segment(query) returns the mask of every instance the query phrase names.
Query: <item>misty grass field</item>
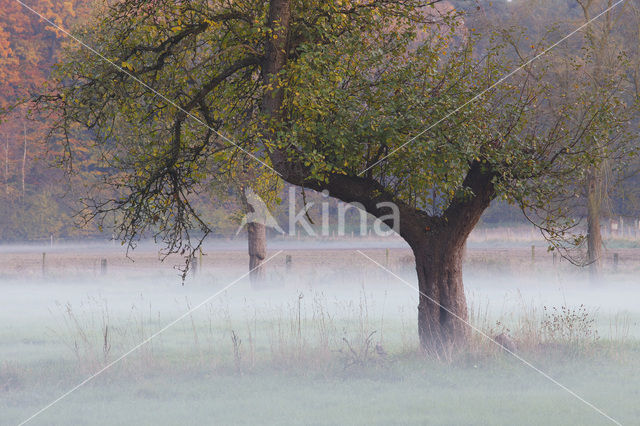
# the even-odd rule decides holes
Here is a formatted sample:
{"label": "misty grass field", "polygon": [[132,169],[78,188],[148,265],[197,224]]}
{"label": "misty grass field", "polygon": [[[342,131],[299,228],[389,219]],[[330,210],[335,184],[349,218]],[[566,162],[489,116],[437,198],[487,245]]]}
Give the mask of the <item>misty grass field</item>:
{"label": "misty grass field", "polygon": [[[613,424],[605,416],[475,332],[466,351],[437,359],[419,352],[415,322],[416,292],[348,247],[331,245],[312,247],[288,247],[271,261],[265,289],[254,290],[245,278],[166,330],[161,330],[247,271],[243,248],[213,249],[203,259],[198,274],[181,285],[173,258],[159,264],[155,251],[144,247],[134,257],[136,263],[125,262],[119,249],[108,247],[70,247],[48,251],[43,275],[41,249],[25,248],[2,251],[0,314],[0,425],[17,425],[159,331],[157,336],[31,420],[34,425],[168,424],[173,425],[246,424],[401,424],[468,425]],[[553,259],[541,248],[531,260],[529,246],[507,250],[471,248],[467,254],[465,278],[472,324],[491,336],[507,331],[517,341],[519,356],[622,424],[640,424],[640,311],[635,252],[626,251],[615,270],[609,265],[604,283],[590,283],[585,272]],[[382,248],[364,245],[359,248],[410,283],[416,282],[407,250],[401,247]],[[102,275],[98,263],[103,257],[109,260],[106,275]]]}

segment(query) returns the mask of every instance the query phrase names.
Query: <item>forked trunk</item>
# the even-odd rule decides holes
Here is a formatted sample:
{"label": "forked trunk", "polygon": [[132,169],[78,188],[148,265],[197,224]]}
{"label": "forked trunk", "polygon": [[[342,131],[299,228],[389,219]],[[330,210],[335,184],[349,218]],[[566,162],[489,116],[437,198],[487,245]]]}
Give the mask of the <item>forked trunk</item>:
{"label": "forked trunk", "polygon": [[259,287],[265,276],[265,270],[262,264],[266,256],[266,227],[261,223],[247,223],[248,239],[248,250],[250,261],[250,280],[253,287]]}
{"label": "forked trunk", "polygon": [[[450,241],[431,239],[430,226],[433,218],[395,199],[379,184],[368,177],[346,176],[339,173],[331,175],[326,183],[311,179],[310,172],[303,163],[291,160],[291,156],[281,149],[273,149],[269,154],[273,167],[290,183],[309,187],[320,191],[326,189],[334,196],[346,202],[360,202],[368,212],[378,217],[389,215],[388,207],[383,209],[378,204],[394,203],[400,209],[400,234],[413,247],[416,257],[420,292],[419,317],[420,342],[424,348],[449,349],[458,342],[464,343],[467,332],[466,325],[467,313],[466,302],[462,282],[462,251],[465,240],[494,196],[493,179],[498,176],[490,170],[486,164],[476,160],[469,164],[469,170],[462,184],[475,195],[468,197],[457,197],[442,215],[448,222],[453,233]],[[276,122],[283,119],[283,107],[284,91],[275,79],[286,66],[291,15],[291,0],[273,0],[269,2],[268,25],[273,36],[267,40],[262,71],[263,83],[271,89],[265,92],[260,110],[265,116]],[[264,134],[267,139],[276,139],[275,135],[267,125]]]}
{"label": "forked trunk", "polygon": [[469,332],[467,324],[468,318],[467,306],[462,277],[462,266],[464,247],[464,243],[452,243],[448,241],[439,241],[414,249],[419,288],[420,292],[418,310],[418,328],[420,341],[422,348],[437,355],[449,354],[453,349],[464,346]]}

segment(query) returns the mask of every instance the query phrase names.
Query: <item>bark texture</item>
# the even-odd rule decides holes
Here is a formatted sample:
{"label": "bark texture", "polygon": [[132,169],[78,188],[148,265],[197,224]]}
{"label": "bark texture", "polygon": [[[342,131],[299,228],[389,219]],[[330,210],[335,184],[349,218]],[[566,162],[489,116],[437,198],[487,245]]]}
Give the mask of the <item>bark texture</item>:
{"label": "bark texture", "polygon": [[421,219],[417,224],[407,217],[402,224],[402,230],[411,233],[403,237],[409,242],[415,256],[419,290],[418,321],[418,329],[421,347],[428,352],[445,356],[453,351],[464,347],[469,336],[468,313],[462,275],[462,266],[466,240],[495,195],[493,183],[493,174],[483,168],[482,164],[475,162],[471,164],[463,185],[472,190],[473,195],[453,202],[438,220],[429,220]]}
{"label": "bark texture", "polygon": [[414,250],[416,258],[416,267],[420,292],[418,308],[418,329],[421,346],[425,349],[440,354],[464,345],[468,334],[468,313],[462,277],[463,244],[450,244],[447,240],[440,243],[433,243]]}

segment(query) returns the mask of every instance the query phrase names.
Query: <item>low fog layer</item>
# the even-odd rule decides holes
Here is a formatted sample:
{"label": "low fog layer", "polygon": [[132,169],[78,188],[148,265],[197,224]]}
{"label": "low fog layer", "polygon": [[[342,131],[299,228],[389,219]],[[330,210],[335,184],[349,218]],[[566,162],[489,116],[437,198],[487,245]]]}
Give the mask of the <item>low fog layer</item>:
{"label": "low fog layer", "polygon": [[[210,411],[218,402],[201,403],[218,394],[218,387],[177,406],[175,401],[190,393],[194,383],[166,394],[178,382],[197,376],[198,386],[246,387],[249,379],[257,387],[284,386],[288,392],[306,392],[312,401],[321,400],[331,393],[309,394],[317,374],[338,379],[336,386],[364,387],[357,393],[368,391],[360,374],[380,385],[386,401],[395,405],[413,402],[403,392],[422,398],[440,388],[420,379],[420,384],[410,384],[421,373],[400,367],[417,354],[416,311],[417,302],[416,279],[410,249],[395,242],[363,241],[358,244],[296,241],[271,243],[266,281],[256,290],[245,277],[249,259],[243,246],[212,243],[198,260],[198,267],[182,284],[179,274],[180,259],[174,256],[160,263],[157,247],[145,242],[126,260],[123,248],[111,245],[77,245],[2,247],[0,279],[0,357],[4,366],[0,373],[0,384],[6,397],[10,422],[0,418],[0,425],[17,423],[158,331],[162,333],[65,401],[60,402],[34,424],[66,424],[70,421],[87,422],[93,412],[107,413],[116,407],[141,423],[158,421],[188,410],[212,419]],[[593,284],[585,271],[553,257],[542,245],[536,246],[533,257],[528,243],[505,250],[488,245],[466,249],[465,280],[471,323],[493,337],[504,332],[515,335],[529,324],[536,328],[566,312],[576,316],[575,324],[590,342],[595,332],[599,341],[623,345],[640,340],[640,291],[634,280],[634,271],[623,255],[618,265],[608,264],[604,281]],[[471,399],[488,397],[484,388],[497,380],[507,380],[504,390],[524,379],[533,393],[554,396],[551,412],[571,406],[574,418],[587,423],[600,420],[519,361],[494,351],[510,367],[499,374],[490,366],[484,378],[470,379],[467,369],[477,369],[482,357],[468,365],[452,359],[423,371],[429,375],[452,366],[461,377],[449,377],[456,395]],[[555,367],[553,353],[536,352],[534,362],[579,388],[594,389],[586,375],[570,373],[579,367]],[[491,423],[508,424],[514,419],[506,412],[496,416],[495,409],[480,406],[465,413],[475,419],[490,415]],[[147,407],[152,400],[164,407],[153,413],[124,409],[119,394],[129,395],[117,386],[125,386],[135,407]],[[168,329],[162,328],[234,282],[238,282]],[[297,419],[301,422],[321,422],[312,408]],[[244,407],[229,417],[215,417],[233,423],[242,423]],[[273,412],[264,423],[289,423]],[[258,396],[246,393],[247,402],[258,408]],[[384,270],[355,250],[362,251],[393,273]],[[306,377],[295,385],[282,377]],[[478,387],[465,388],[467,380],[478,380]],[[632,380],[636,372],[614,372]],[[220,385],[221,377],[234,377],[230,384]],[[278,380],[266,372],[275,366]],[[444,406],[439,396],[434,396],[436,406]],[[508,404],[496,394],[498,406]],[[109,424],[106,418],[90,424]],[[218,403],[232,404],[223,397]],[[27,371],[40,372],[32,378]]]}
{"label": "low fog layer", "polygon": [[[57,306],[69,304],[75,307],[101,303],[114,315],[126,314],[132,307],[159,312],[168,319],[185,311],[185,300],[194,306],[246,273],[247,257],[241,243],[222,252],[223,244],[211,243],[196,273],[191,272],[183,284],[179,276],[180,259],[175,257],[160,261],[152,243],[145,243],[131,253],[131,260],[125,258],[123,248],[107,245],[66,245],[53,248],[39,246],[2,246],[3,256],[20,259],[9,271],[7,263],[0,279],[3,294],[0,313],[6,324],[23,319],[49,326]],[[397,242],[366,241],[359,244],[337,243],[309,243],[296,241],[272,243],[270,256],[282,251],[268,263],[267,281],[261,289],[253,289],[246,277],[211,302],[213,306],[223,299],[230,309],[260,309],[270,306],[286,306],[303,296],[303,308],[316,295],[321,295],[328,302],[347,303],[369,298],[371,315],[392,316],[402,312],[411,319],[417,306],[417,292],[402,281],[364,257],[355,250],[360,250],[378,261],[413,286],[417,286],[410,251]],[[592,283],[584,269],[560,261],[554,266],[550,255],[540,246],[536,263],[527,258],[530,249],[522,249],[519,255],[508,255],[506,250],[469,248],[465,265],[465,285],[470,307],[487,311],[496,319],[512,316],[524,308],[541,310],[545,307],[576,307],[583,305],[602,319],[626,313],[633,317],[640,316],[640,307],[637,303],[640,290],[635,283],[633,270],[611,272],[600,283]],[[103,257],[109,260],[105,275],[100,268],[100,261]],[[41,270],[41,252],[46,252],[44,277]],[[25,278],[19,278],[21,268]],[[287,257],[292,260],[287,267]]]}

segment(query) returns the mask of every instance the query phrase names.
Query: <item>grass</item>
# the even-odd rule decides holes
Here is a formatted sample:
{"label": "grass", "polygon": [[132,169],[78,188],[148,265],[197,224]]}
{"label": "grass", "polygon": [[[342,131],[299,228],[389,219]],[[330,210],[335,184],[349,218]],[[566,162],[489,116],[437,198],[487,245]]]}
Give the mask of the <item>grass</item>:
{"label": "grass", "polygon": [[[229,371],[216,373],[170,365],[139,375],[131,375],[122,367],[82,389],[48,411],[36,424],[367,424],[577,424],[607,424],[600,415],[515,360],[503,357],[488,364],[444,365],[412,356],[402,358],[390,365],[353,371],[284,370],[271,367],[259,368],[241,375]],[[639,364],[609,364],[591,359],[569,364],[557,361],[543,365],[549,373],[596,405],[603,408],[625,424],[631,424],[639,416],[637,380]],[[50,383],[14,392],[2,401],[3,424],[15,424],[60,393],[60,386]]]}
{"label": "grass", "polygon": [[[34,425],[171,424],[432,424],[437,425],[526,424],[608,424],[604,417],[480,335],[472,334],[468,349],[437,360],[419,352],[415,326],[415,298],[400,287],[375,287],[386,277],[351,274],[345,278],[356,291],[342,295],[342,281],[330,289],[301,285],[255,295],[242,288],[212,301],[32,421]],[[146,287],[137,280],[98,284],[98,290],[86,284],[15,284],[15,298],[50,290],[58,302],[38,304],[28,313],[28,305],[6,306],[8,314],[0,313],[0,426],[19,423],[214,292],[209,286],[192,283],[188,295],[172,283],[164,287],[160,281]],[[637,332],[638,312],[603,312],[577,303],[539,304],[517,293],[509,307],[498,311],[476,297],[470,299],[470,321],[492,337],[505,332],[516,342],[518,354],[624,424],[633,424],[640,416],[637,400],[640,396],[640,344]],[[318,268],[307,275],[313,284],[324,275]],[[218,277],[215,285],[224,285],[226,279]]]}
{"label": "grass", "polygon": [[[604,424],[602,416],[484,339],[474,335],[467,351],[445,360],[429,358],[419,352],[408,321],[397,316],[385,320],[372,313],[364,292],[359,300],[329,309],[327,300],[317,295],[303,304],[303,297],[264,312],[256,310],[233,314],[227,300],[198,312],[43,414],[34,424],[334,424]],[[507,331],[519,342],[519,354],[622,422],[632,422],[640,413],[636,403],[640,373],[640,347],[633,339],[626,342],[595,338],[595,317],[582,307],[574,309],[556,308],[538,318],[527,317],[524,307],[516,321],[491,321],[488,312],[472,308],[472,320],[490,334]],[[56,316],[65,327],[41,341],[22,340],[23,348],[15,347],[16,355],[29,346],[41,356],[0,364],[0,424],[16,424],[162,326],[167,321],[139,311],[127,317],[113,317],[99,299],[77,311],[70,305],[59,305]],[[381,355],[376,350],[376,344],[385,351]]]}

